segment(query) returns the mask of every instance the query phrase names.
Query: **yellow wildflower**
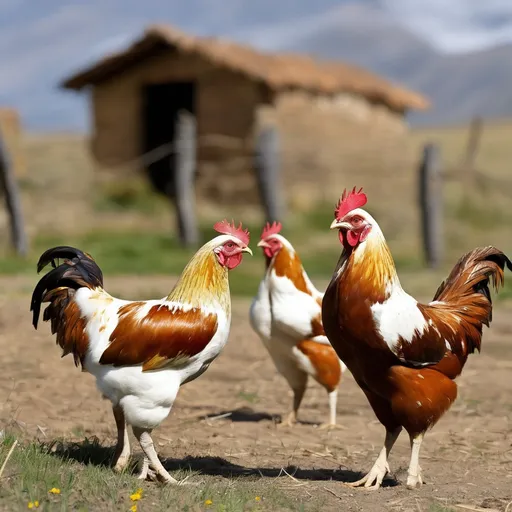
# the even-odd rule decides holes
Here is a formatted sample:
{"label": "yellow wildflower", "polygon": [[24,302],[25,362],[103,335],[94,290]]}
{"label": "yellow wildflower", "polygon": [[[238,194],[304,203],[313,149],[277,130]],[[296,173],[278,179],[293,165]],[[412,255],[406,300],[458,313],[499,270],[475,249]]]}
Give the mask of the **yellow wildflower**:
{"label": "yellow wildflower", "polygon": [[208,500],[205,500],[204,504],[207,506],[209,506],[213,504],[213,501],[210,499],[206,499]]}
{"label": "yellow wildflower", "polygon": [[39,507],[39,501],[35,500],[37,501],[34,501],[34,505],[36,508]]}
{"label": "yellow wildflower", "polygon": [[48,492],[55,495],[59,495],[61,492],[59,488],[55,488],[55,487],[51,489]]}
{"label": "yellow wildflower", "polygon": [[33,502],[29,502],[28,504],[28,508],[31,509],[35,508],[34,507],[34,503]]}
{"label": "yellow wildflower", "polygon": [[135,504],[131,507],[129,508],[130,512],[137,512],[137,505]]}
{"label": "yellow wildflower", "polygon": [[260,502],[261,501],[261,497],[257,496],[256,495],[255,500],[256,502]]}
{"label": "yellow wildflower", "polygon": [[136,492],[130,495],[130,500],[133,501],[139,501],[142,497],[142,493],[138,491],[141,491],[139,488]]}

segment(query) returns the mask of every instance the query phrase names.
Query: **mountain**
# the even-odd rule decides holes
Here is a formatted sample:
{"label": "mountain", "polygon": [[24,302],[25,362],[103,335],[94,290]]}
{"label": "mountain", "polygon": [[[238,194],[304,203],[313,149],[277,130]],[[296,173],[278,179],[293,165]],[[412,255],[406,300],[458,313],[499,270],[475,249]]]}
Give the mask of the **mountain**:
{"label": "mountain", "polygon": [[299,35],[287,41],[282,41],[281,49],[308,53],[321,58],[342,60],[365,67],[398,83],[423,93],[432,101],[432,107],[429,111],[409,114],[410,122],[415,125],[432,125],[465,122],[475,115],[487,117],[500,117],[512,115],[512,67],[506,64],[512,62],[512,44],[506,44],[488,49],[464,53],[448,54],[440,52],[406,28],[393,17],[378,14],[379,7],[374,5],[352,4],[340,8],[331,19],[328,28],[324,25],[304,36]]}
{"label": "mountain", "polygon": [[479,2],[432,0],[423,2],[407,0],[268,0],[225,0],[219,3],[208,0],[144,0],[120,0],[77,2],[62,0],[47,0],[43,3],[24,0],[0,0],[0,47],[6,49],[1,54],[0,105],[10,105],[20,110],[25,128],[33,130],[86,129],[88,112],[85,95],[59,91],[56,86],[62,79],[91,62],[127,44],[141,33],[145,25],[154,22],[170,23],[192,33],[203,35],[216,35],[237,40],[267,50],[287,50],[311,53],[325,58],[340,59],[360,65],[427,95],[434,102],[432,110],[425,113],[411,113],[410,120],[417,125],[465,121],[475,113],[485,116],[512,115],[512,67],[506,65],[512,61],[512,3],[508,0]]}
{"label": "mountain", "polygon": [[452,55],[440,55],[423,68],[419,66],[410,67],[409,71],[395,78],[423,92],[433,100],[433,108],[429,112],[411,114],[411,122],[423,125],[454,123],[464,122],[476,115],[491,118],[512,116],[512,67],[506,63],[512,63],[512,44],[508,44],[486,50],[464,54]]}

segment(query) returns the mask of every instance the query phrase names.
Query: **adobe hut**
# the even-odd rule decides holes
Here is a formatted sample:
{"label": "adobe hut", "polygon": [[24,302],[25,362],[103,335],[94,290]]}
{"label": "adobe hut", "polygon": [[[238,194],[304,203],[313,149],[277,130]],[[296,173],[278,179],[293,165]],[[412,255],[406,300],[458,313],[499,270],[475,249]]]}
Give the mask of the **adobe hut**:
{"label": "adobe hut", "polygon": [[[281,177],[287,200],[308,196],[308,200],[322,199],[320,191],[339,185],[345,176],[370,168],[374,177],[376,160],[380,165],[387,159],[381,154],[384,148],[387,155],[396,147],[398,161],[403,156],[403,138],[407,131],[405,115],[409,109],[425,109],[428,101],[420,95],[397,86],[365,70],[337,62],[324,62],[302,55],[261,53],[252,48],[215,38],[192,37],[166,25],[155,25],[148,28],[140,39],[123,51],[109,56],[65,80],[62,87],[75,90],[91,88],[93,117],[92,152],[100,168],[117,167],[135,161],[144,166],[139,157],[174,140],[175,120],[178,111],[185,110],[194,114],[197,122],[197,160],[196,193],[201,197],[216,201],[257,202],[254,155],[256,136],[263,126],[273,123],[278,127],[280,137]],[[170,173],[171,162],[168,154],[145,167],[153,178]],[[393,169],[396,163],[393,156],[386,165]],[[323,185],[312,190],[312,182]]]}

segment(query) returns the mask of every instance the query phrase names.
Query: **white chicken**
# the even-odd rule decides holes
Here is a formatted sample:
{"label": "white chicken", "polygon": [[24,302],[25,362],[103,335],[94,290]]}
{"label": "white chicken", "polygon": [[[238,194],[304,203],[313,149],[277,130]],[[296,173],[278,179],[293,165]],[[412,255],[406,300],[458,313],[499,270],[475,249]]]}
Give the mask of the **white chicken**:
{"label": "white chicken", "polygon": [[[104,290],[102,272],[90,255],[71,247],[56,247],[44,252],[38,263],[38,272],[51,262],[53,268],[36,285],[32,298],[33,324],[36,329],[42,302],[50,302],[43,315],[45,321],[49,320],[58,345],[63,349],[63,355],[72,353],[76,364],[95,376],[98,390],[111,401],[118,432],[118,441],[114,462],[115,469],[121,471],[127,466],[131,453],[126,425],[130,425],[144,453],[143,465],[139,478],[157,478],[167,483],[178,483],[161,464],[154,447],[151,433],[169,414],[181,385],[193,380],[202,374],[219,354],[227,342],[231,320],[231,304],[227,272],[241,263],[243,253],[252,253],[248,246],[250,236],[247,231],[223,221],[216,224],[213,228],[221,234],[201,247],[188,264],[170,294],[165,299],[144,301],[128,301],[114,298]],[[65,261],[56,266],[54,261],[61,258]]]}
{"label": "white chicken", "polygon": [[263,231],[258,246],[262,247],[266,261],[266,271],[250,309],[250,323],[267,349],[278,371],[287,381],[293,392],[293,407],[287,418],[281,425],[290,426],[297,422],[297,414],[307,386],[308,376],[312,377],[327,390],[329,399],[329,421],[320,428],[334,427],[336,423],[336,413],[338,389],[342,374],[346,367],[339,359],[324,333],[321,316],[322,294],[315,288],[305,271],[298,255],[289,241],[280,234],[282,225],[274,222],[271,226],[268,222]]}

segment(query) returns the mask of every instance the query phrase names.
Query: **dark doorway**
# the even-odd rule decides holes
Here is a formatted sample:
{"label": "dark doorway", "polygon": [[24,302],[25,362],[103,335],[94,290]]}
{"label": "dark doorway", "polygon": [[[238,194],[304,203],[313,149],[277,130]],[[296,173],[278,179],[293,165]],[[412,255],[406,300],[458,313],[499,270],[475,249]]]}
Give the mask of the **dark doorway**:
{"label": "dark doorway", "polygon": [[[176,123],[178,114],[182,109],[195,115],[195,84],[191,82],[172,82],[144,86],[143,93],[144,151],[146,153],[167,144],[174,143]],[[160,158],[155,154],[158,159],[147,166],[150,181],[156,190],[167,195],[174,196],[174,174],[173,170],[174,160],[174,155],[168,153],[168,148],[161,148],[165,155]]]}

